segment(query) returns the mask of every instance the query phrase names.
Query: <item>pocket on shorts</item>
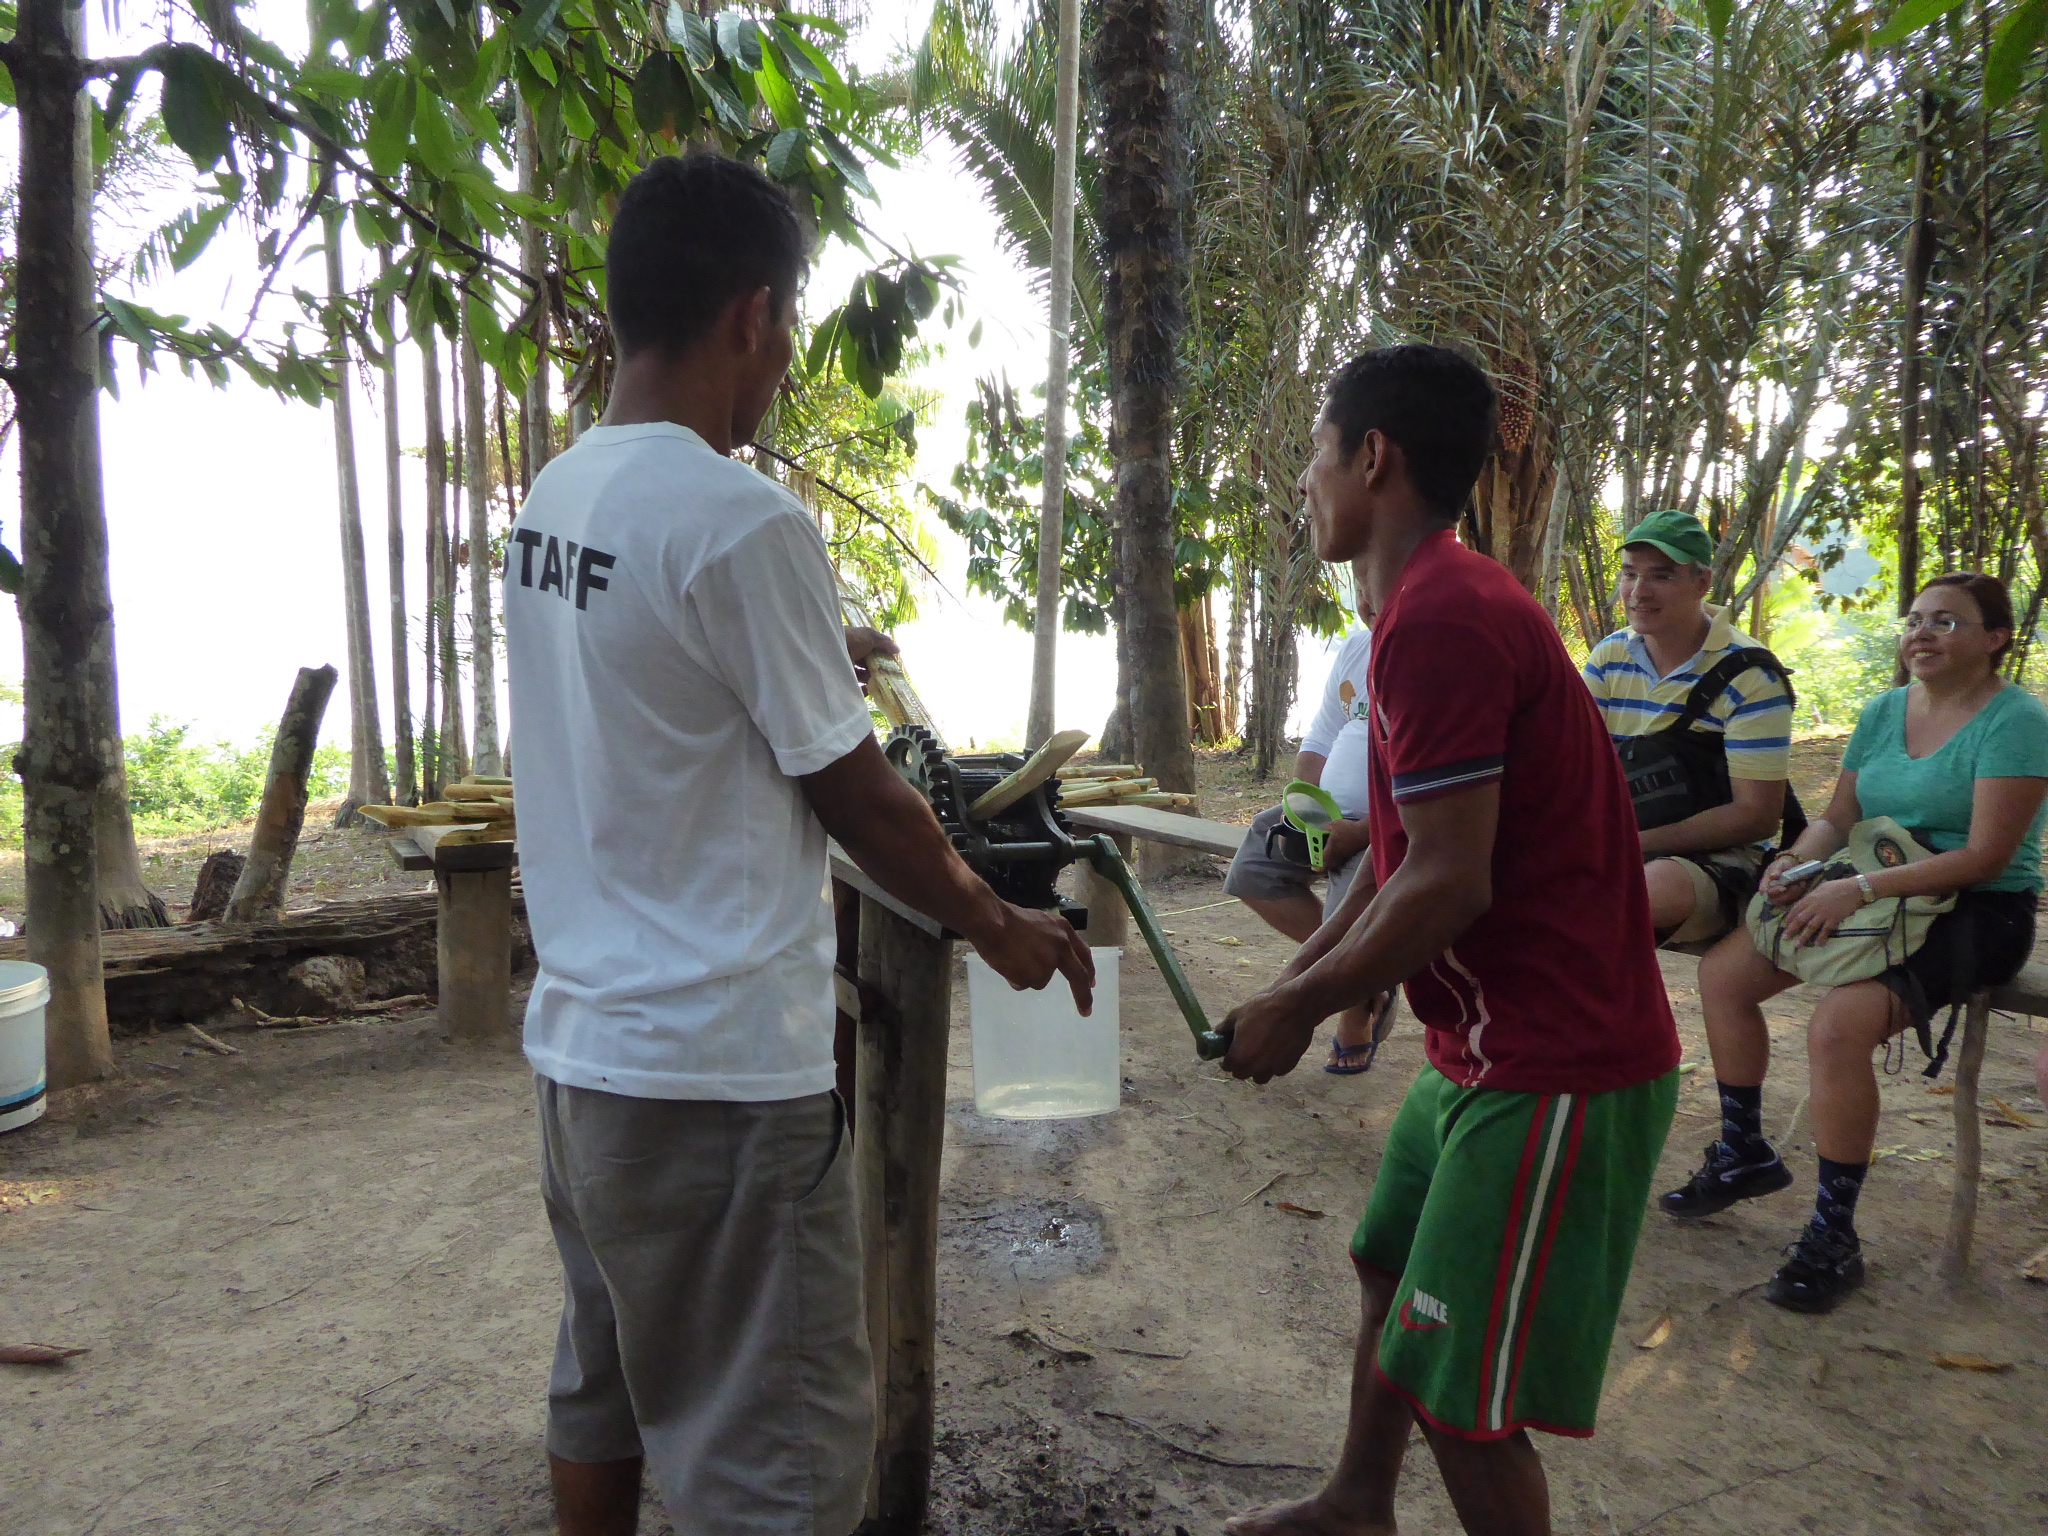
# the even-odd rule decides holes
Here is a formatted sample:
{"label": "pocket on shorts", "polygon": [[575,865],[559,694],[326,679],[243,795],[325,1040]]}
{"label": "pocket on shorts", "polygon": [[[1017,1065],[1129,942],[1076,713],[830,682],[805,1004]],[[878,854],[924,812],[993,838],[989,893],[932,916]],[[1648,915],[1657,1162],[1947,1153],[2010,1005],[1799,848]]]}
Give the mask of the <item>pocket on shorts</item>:
{"label": "pocket on shorts", "polygon": [[833,1128],[828,1148],[813,1177],[806,1177],[799,1185],[800,1191],[792,1203],[800,1207],[814,1200],[831,1182],[841,1160],[847,1153],[850,1145],[845,1105],[838,1092],[834,1089],[830,1095],[833,1114]]}

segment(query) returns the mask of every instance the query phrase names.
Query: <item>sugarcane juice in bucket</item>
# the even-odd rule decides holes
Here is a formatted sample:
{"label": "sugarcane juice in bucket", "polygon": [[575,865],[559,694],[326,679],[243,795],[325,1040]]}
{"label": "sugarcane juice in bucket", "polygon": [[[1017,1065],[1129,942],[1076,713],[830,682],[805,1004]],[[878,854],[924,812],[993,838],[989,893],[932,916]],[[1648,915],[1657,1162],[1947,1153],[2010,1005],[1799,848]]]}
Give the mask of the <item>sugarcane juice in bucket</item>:
{"label": "sugarcane juice in bucket", "polygon": [[1115,1111],[1120,1099],[1119,948],[1094,948],[1096,977],[1092,1014],[1080,1016],[1065,978],[1057,974],[1039,991],[1016,991],[976,954],[967,957],[976,1111],[992,1118],[1027,1120],[1085,1117]]}

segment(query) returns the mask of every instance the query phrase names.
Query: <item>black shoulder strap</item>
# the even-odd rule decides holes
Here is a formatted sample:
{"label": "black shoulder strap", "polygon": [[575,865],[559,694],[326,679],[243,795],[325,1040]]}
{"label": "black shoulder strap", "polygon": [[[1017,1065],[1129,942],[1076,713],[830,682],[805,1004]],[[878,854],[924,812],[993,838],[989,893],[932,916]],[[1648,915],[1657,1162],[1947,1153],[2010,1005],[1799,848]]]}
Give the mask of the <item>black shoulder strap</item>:
{"label": "black shoulder strap", "polygon": [[1761,647],[1743,647],[1731,651],[1705,673],[1690,691],[1684,710],[1666,729],[1676,731],[1688,730],[1707,714],[1716,698],[1741,674],[1752,669],[1760,669],[1778,678],[1785,688],[1790,702],[1796,704],[1788,668],[1769,650]]}

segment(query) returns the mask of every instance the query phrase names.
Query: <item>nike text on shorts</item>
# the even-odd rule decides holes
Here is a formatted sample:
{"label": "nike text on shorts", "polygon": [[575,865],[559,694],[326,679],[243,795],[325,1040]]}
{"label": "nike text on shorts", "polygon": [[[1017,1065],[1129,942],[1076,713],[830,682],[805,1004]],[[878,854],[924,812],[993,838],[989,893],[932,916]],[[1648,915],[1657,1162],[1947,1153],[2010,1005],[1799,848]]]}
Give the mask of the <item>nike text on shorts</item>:
{"label": "nike text on shorts", "polygon": [[1522,1093],[1460,1088],[1431,1067],[1411,1087],[1388,1138],[1378,1178],[1351,1249],[1360,1264],[1398,1278],[1396,1302],[1379,1342],[1379,1370],[1429,1424],[1468,1439],[1497,1439],[1528,1427],[1578,1437],[1593,1433],[1608,1353],[1655,1170],[1676,1107],[1676,1072],[1630,1088],[1595,1095]]}

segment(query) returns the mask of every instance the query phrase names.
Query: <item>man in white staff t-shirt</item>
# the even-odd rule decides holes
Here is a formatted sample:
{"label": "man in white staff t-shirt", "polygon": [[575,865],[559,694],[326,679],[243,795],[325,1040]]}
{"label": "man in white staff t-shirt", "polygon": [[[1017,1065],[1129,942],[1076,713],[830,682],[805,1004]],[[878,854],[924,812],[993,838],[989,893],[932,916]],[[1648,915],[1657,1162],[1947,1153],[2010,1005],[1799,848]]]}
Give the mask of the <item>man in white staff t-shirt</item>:
{"label": "man in white staff t-shirt", "polygon": [[843,1107],[833,1092],[832,926],[825,896],[827,834],[892,896],[944,919],[1014,985],[1036,989],[1060,972],[1085,1010],[1093,978],[1087,947],[1057,916],[1008,907],[958,859],[926,803],[885,763],[854,675],[827,551],[807,512],[789,491],[729,455],[752,439],[785,374],[806,243],[789,199],[755,170],[705,152],[655,161],[621,195],[607,255],[608,303],[619,363],[606,417],[539,475],[514,527],[503,576],[524,887],[540,968],[526,1016],[525,1047],[538,1079],[544,1201],[566,1274],[565,1299],[549,1388],[547,1447],[564,1536],[630,1536],[646,1472],[678,1530],[846,1536],[862,1518],[874,1413]]}

